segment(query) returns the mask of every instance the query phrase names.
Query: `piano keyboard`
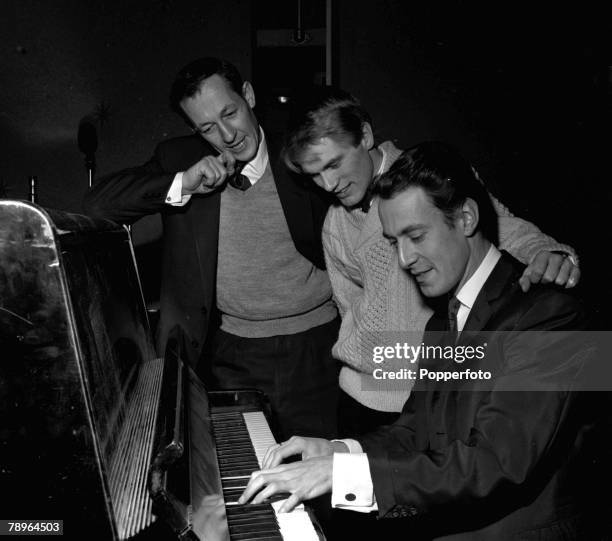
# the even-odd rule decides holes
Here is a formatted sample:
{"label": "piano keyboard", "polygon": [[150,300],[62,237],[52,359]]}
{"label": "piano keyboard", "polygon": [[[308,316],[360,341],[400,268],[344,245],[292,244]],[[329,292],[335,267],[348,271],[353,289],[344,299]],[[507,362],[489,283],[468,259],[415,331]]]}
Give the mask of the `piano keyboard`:
{"label": "piano keyboard", "polygon": [[276,443],[263,412],[254,410],[253,412],[234,412],[212,413],[211,417],[227,514],[227,520],[232,541],[261,540],[320,541],[308,514],[301,505],[289,513],[277,513],[284,499],[272,503],[239,505],[237,501],[247,485],[252,472],[259,470],[268,447]]}

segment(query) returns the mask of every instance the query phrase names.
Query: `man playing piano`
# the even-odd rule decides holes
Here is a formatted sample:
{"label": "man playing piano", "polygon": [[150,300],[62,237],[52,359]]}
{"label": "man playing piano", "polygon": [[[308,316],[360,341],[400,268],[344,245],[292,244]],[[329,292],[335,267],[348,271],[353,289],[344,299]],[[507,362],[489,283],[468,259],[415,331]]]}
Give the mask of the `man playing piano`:
{"label": "man playing piano", "polygon": [[[402,154],[378,185],[380,216],[385,237],[395,246],[402,269],[413,275],[424,297],[445,299],[443,313],[435,313],[427,324],[427,344],[444,344],[456,352],[485,345],[486,354],[460,364],[458,356],[421,359],[414,389],[396,423],[352,440],[332,441],[295,437],[267,451],[263,471],[254,473],[240,501],[259,502],[280,491],[292,493],[283,506],[287,511],[300,501],[331,491],[334,506],[377,513],[380,518],[396,518],[398,529],[418,524],[427,538],[464,539],[592,539],[591,525],[584,517],[593,459],[588,453],[597,411],[593,403],[600,393],[584,392],[579,379],[595,359],[582,340],[585,317],[579,302],[561,289],[550,285],[534,285],[524,294],[519,283],[525,267],[491,242],[495,215],[486,191],[469,165],[451,148],[440,143],[424,143]],[[491,379],[441,379],[471,371],[490,372]],[[301,453],[303,461],[279,466],[284,458]],[[436,338],[434,330],[447,330]]]}
{"label": "man playing piano", "polygon": [[[378,201],[370,193],[375,178],[388,170],[402,152],[390,141],[375,144],[370,115],[353,96],[337,88],[310,89],[292,104],[290,125],[286,147],[286,161],[289,167],[309,176],[313,182],[336,197],[339,204],[330,207],[323,228],[323,244],[329,276],[342,321],[338,340],[333,349],[334,356],[341,362],[339,426],[341,434],[363,433],[396,420],[410,392],[411,382],[386,382],[384,389],[372,378],[372,346],[383,346],[392,333],[421,334],[432,311],[423,301],[413,277],[400,271],[395,252],[384,238],[377,210]],[[500,202],[493,198],[497,214],[500,246],[528,266],[520,280],[525,290],[531,283],[552,282],[570,287],[577,283],[580,273],[573,250],[547,236],[532,224],[512,215]]]}
{"label": "man playing piano", "polygon": [[337,336],[338,320],[321,248],[321,227],[329,202],[327,194],[309,183],[294,182],[279,159],[280,143],[267,139],[254,113],[255,92],[232,64],[216,58],[200,58],[180,70],[171,89],[171,105],[195,133],[160,143],[149,162],[101,178],[85,198],[84,207],[87,214],[130,224],[146,214],[161,213],[164,228],[160,319],[157,342],[161,352],[170,330],[179,325],[186,337],[185,347],[189,363],[203,373],[212,371],[213,387],[225,389],[255,388],[267,393],[284,437],[297,432],[329,437],[336,436],[337,364],[329,352]]}

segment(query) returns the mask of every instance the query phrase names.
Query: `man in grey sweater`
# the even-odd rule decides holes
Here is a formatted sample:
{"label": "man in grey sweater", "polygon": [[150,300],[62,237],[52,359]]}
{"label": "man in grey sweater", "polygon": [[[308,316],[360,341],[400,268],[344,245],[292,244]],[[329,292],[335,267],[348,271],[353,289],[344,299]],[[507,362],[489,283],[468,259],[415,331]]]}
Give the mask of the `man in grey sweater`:
{"label": "man in grey sweater", "polygon": [[337,363],[331,356],[331,347],[337,338],[338,320],[321,248],[321,225],[330,201],[325,192],[293,181],[280,160],[280,143],[266,137],[253,111],[256,102],[254,89],[229,62],[209,57],[193,61],[178,72],[171,91],[171,106],[187,123],[194,133],[160,143],[149,162],[102,177],[84,199],[86,213],[128,224],[147,214],[161,213],[164,227],[161,296],[161,314],[157,344],[161,353],[168,333],[178,326],[184,334],[187,360],[202,373],[210,374],[209,387],[225,389],[254,388],[267,393],[279,424],[281,438],[297,432],[334,437],[336,431]]}

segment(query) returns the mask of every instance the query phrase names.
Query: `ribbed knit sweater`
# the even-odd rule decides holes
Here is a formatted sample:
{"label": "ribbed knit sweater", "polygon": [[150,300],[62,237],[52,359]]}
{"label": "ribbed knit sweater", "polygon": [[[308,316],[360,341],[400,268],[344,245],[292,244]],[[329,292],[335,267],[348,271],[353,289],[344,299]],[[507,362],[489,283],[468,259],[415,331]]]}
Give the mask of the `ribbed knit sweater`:
{"label": "ribbed knit sweater", "polygon": [[[340,387],[358,402],[372,409],[389,412],[401,411],[414,382],[410,380],[375,380],[372,371],[381,367],[388,371],[417,367],[406,359],[373,363],[373,348],[379,346],[393,346],[397,343],[408,343],[415,346],[421,343],[425,325],[431,315],[412,276],[400,268],[396,251],[382,235],[382,226],[378,213],[378,203],[375,198],[369,212],[337,206],[330,207],[323,228],[323,243],[327,265],[335,300],[342,318],[339,337],[333,349],[333,355],[343,363],[340,375]],[[562,251],[575,255],[572,249],[543,234],[532,224],[514,216],[500,203],[492,197],[499,219],[500,248],[505,250],[524,263],[529,263],[540,250]],[[388,140],[378,147],[384,154],[385,173],[402,152]]]}

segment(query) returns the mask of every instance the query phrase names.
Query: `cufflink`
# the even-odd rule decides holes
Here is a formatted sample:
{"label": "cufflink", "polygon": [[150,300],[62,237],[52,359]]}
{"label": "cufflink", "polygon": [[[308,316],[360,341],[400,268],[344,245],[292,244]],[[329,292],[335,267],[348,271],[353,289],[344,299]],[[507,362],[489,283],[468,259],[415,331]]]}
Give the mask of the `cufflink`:
{"label": "cufflink", "polygon": [[167,197],[166,200],[168,202],[172,201],[171,200],[171,197]]}
{"label": "cufflink", "polygon": [[356,495],[352,493],[347,493],[345,496],[345,500],[349,501],[350,502],[355,501],[356,497]]}

